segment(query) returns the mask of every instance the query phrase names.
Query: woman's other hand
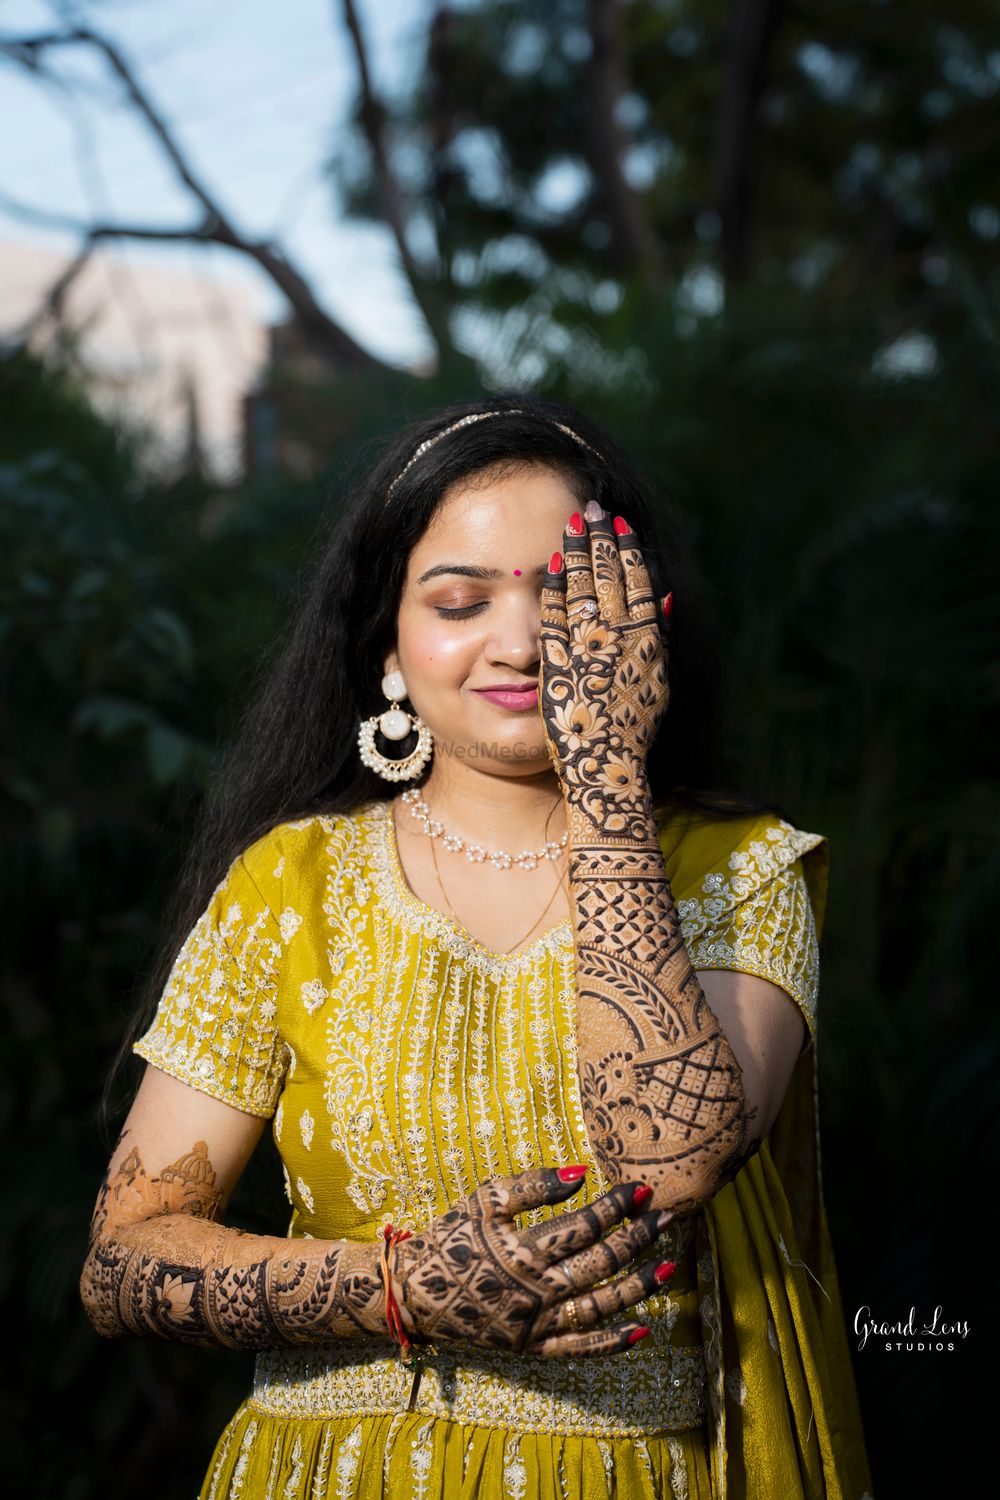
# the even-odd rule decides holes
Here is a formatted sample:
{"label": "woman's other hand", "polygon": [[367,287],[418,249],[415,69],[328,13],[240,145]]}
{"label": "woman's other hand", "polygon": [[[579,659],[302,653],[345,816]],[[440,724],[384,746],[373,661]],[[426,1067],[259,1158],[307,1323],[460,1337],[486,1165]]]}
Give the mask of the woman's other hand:
{"label": "woman's other hand", "polygon": [[394,1245],[392,1267],[393,1285],[406,1329],[414,1341],[458,1340],[505,1351],[551,1356],[585,1356],[622,1352],[649,1331],[635,1319],[600,1326],[664,1285],[672,1272],[672,1264],[655,1259],[599,1287],[595,1284],[621,1271],[658,1237],[672,1216],[668,1211],[637,1212],[651,1194],[642,1183],[620,1184],[585,1207],[521,1230],[513,1216],[542,1205],[563,1202],[580,1188],[584,1168],[536,1168],[488,1182],[415,1236]]}

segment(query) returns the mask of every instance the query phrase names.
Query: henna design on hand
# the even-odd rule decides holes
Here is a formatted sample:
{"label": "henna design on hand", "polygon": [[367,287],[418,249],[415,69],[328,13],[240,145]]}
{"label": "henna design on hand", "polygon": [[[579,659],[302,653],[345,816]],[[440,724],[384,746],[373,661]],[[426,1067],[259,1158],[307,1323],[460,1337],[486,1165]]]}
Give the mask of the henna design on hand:
{"label": "henna design on hand", "polygon": [[[619,1314],[656,1288],[658,1259],[596,1290],[593,1284],[621,1270],[654,1241],[666,1223],[661,1211],[637,1214],[626,1227],[619,1221],[633,1211],[633,1194],[640,1184],[619,1185],[582,1209],[554,1216],[543,1224],[521,1231],[513,1216],[546,1203],[562,1202],[579,1189],[580,1182],[562,1183],[556,1169],[534,1168],[484,1184],[415,1236],[394,1247],[393,1282],[399,1285],[402,1318],[414,1343],[445,1339],[513,1352],[555,1356],[588,1356],[619,1352],[629,1346],[642,1325],[633,1320],[597,1328],[606,1317]],[[577,1312],[575,1332],[566,1318],[566,1302],[573,1297]]]}
{"label": "henna design on hand", "polygon": [[[134,1334],[211,1347],[262,1349],[328,1342],[338,1337],[388,1335],[378,1246],[251,1235],[216,1223],[221,1198],[204,1141],[152,1178],[134,1148],[105,1176],[91,1223],[90,1244],[80,1283],[83,1302],[93,1327],[106,1338]],[[580,1181],[562,1182],[555,1169],[536,1169],[486,1184],[415,1237],[396,1245],[392,1273],[404,1322],[413,1339],[443,1338],[549,1355],[613,1353],[626,1347],[640,1325],[633,1321],[599,1329],[596,1323],[625,1309],[655,1288],[655,1263],[580,1298],[579,1332],[568,1336],[561,1308],[570,1294],[590,1293],[593,1284],[628,1265],[665,1227],[666,1217],[652,1211],[620,1224],[631,1210],[636,1183],[616,1187],[590,1205],[522,1232],[513,1215],[542,1204],[562,1202],[579,1189]]]}
{"label": "henna design on hand", "polygon": [[687,954],[661,851],[645,760],[669,702],[667,628],[660,624],[649,576],[634,532],[615,536],[608,516],[592,503],[586,510],[587,536],[565,535],[565,573],[547,573],[542,596],[540,707],[547,743],[566,803],[578,994],[577,1064],[591,1141],[606,1177],[616,1183],[639,1176],[653,1187],[657,1202],[687,1212],[706,1199],[755,1149],[739,1063],[699,984]]}
{"label": "henna design on hand", "polygon": [[327,1341],[335,1337],[385,1333],[384,1296],[375,1246],[248,1234],[217,1223],[221,1196],[204,1142],[196,1142],[191,1152],[150,1178],[136,1149],[130,1150],[113,1174],[106,1172],[92,1219],[89,1247],[80,1282],[81,1297],[92,1325],[102,1336],[150,1335],[200,1346],[263,1349]]}
{"label": "henna design on hand", "polygon": [[548,749],[564,793],[595,831],[639,840],[644,835],[647,794],[645,761],[669,702],[667,660],[649,577],[634,535],[626,532],[617,543],[607,517],[589,524],[590,536],[566,533],[564,573],[547,575],[542,598],[542,666],[539,701]]}

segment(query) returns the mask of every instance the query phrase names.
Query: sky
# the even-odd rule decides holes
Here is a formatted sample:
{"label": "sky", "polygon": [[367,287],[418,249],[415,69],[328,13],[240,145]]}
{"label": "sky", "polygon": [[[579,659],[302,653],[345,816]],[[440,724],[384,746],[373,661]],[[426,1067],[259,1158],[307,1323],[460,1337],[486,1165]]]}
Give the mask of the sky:
{"label": "sky", "polygon": [[[344,221],[323,165],[354,97],[356,70],[339,0],[97,0],[75,12],[122,47],[154,102],[173,127],[198,174],[246,233],[275,236],[305,273],[330,314],[371,352],[395,365],[424,359],[432,350],[400,273],[388,230]],[[54,216],[175,225],[196,222],[200,209],[171,171],[151,134],[123,100],[105,65],[82,48],[66,48],[58,57],[60,74],[79,83],[77,89],[53,92],[7,62],[0,67],[0,240],[30,242],[74,252],[79,237],[68,229],[28,222],[10,210],[3,194]],[[357,0],[375,86],[387,92],[405,78],[430,0]],[[136,265],[193,266],[220,279],[238,279],[251,288],[267,322],[284,316],[285,303],[268,279],[248,261],[221,248],[143,245],[118,240],[114,252]],[[59,15],[74,8],[35,0],[5,0],[0,9],[0,34],[5,38],[58,29]]]}

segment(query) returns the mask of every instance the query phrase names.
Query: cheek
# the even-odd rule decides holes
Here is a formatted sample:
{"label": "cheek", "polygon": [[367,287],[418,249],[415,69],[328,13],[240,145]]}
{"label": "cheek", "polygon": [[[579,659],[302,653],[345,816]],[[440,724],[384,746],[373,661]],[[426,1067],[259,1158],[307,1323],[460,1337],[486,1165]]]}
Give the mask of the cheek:
{"label": "cheek", "polygon": [[431,679],[450,680],[457,674],[465,676],[477,654],[477,647],[470,637],[460,634],[454,626],[438,619],[430,619],[411,626],[405,637],[405,658],[418,673]]}

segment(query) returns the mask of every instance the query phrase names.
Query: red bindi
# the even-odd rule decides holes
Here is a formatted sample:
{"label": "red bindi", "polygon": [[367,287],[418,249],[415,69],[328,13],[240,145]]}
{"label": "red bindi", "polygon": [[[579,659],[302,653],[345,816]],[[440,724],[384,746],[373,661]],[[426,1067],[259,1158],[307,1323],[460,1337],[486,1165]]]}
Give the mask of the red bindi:
{"label": "red bindi", "polygon": [[519,569],[515,569],[514,572],[514,576],[520,576],[521,574],[521,570]]}

